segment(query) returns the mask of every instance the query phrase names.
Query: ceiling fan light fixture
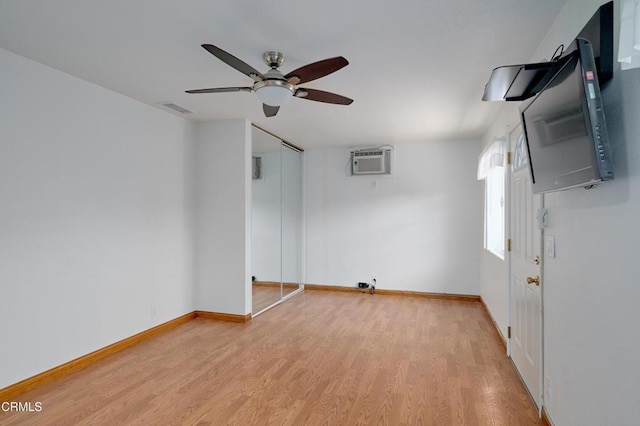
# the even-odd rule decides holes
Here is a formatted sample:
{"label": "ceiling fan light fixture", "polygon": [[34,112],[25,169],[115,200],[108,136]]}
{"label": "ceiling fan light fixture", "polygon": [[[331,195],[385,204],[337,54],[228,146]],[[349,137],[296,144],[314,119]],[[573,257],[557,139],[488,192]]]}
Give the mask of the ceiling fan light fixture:
{"label": "ceiling fan light fixture", "polygon": [[291,99],[294,93],[294,86],[286,81],[278,80],[265,80],[255,84],[254,89],[256,94],[264,104],[278,107],[283,105]]}

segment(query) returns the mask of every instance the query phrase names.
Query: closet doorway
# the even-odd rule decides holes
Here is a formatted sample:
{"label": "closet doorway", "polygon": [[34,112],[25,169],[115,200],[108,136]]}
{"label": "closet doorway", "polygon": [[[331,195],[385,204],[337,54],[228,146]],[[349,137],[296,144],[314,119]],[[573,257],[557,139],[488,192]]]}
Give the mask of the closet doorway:
{"label": "closet doorway", "polygon": [[302,208],[302,150],[286,142],[272,134],[254,126],[252,130],[252,248],[251,257],[252,279],[252,316],[254,317],[273,307],[302,290],[302,243],[303,239]]}

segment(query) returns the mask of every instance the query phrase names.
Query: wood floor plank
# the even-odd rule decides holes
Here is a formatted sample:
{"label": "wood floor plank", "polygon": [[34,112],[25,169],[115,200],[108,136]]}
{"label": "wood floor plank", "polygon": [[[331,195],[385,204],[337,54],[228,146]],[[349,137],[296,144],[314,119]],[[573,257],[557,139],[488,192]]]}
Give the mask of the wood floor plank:
{"label": "wood floor plank", "polygon": [[42,412],[0,412],[0,425],[90,425],[139,424],[214,425],[227,424],[250,425],[360,425],[377,424],[400,425],[541,425],[537,412],[504,350],[501,340],[480,302],[472,300],[448,300],[362,293],[328,292],[313,291],[300,294],[247,323],[235,323],[196,319],[97,362],[91,366],[16,397],[16,401],[42,402]]}

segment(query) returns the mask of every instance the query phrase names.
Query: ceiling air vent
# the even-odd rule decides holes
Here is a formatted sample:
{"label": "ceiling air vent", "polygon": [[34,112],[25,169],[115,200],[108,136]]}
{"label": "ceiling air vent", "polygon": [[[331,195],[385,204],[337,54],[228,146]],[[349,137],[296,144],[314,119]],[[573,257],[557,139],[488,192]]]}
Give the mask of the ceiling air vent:
{"label": "ceiling air vent", "polygon": [[165,107],[173,110],[183,114],[190,114],[193,112],[191,111],[186,109],[174,103],[162,103],[161,105]]}

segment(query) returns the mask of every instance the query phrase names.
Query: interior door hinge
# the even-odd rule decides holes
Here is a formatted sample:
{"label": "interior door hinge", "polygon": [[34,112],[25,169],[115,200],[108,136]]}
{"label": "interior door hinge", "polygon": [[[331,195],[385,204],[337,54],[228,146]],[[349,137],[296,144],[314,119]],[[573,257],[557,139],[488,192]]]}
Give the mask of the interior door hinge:
{"label": "interior door hinge", "polygon": [[512,154],[511,152],[507,152],[507,164],[510,165],[512,164]]}
{"label": "interior door hinge", "polygon": [[507,338],[510,339],[511,337],[511,328],[509,325],[507,328]]}
{"label": "interior door hinge", "polygon": [[511,239],[508,239],[507,242],[507,251],[510,252],[511,252],[512,248]]}

